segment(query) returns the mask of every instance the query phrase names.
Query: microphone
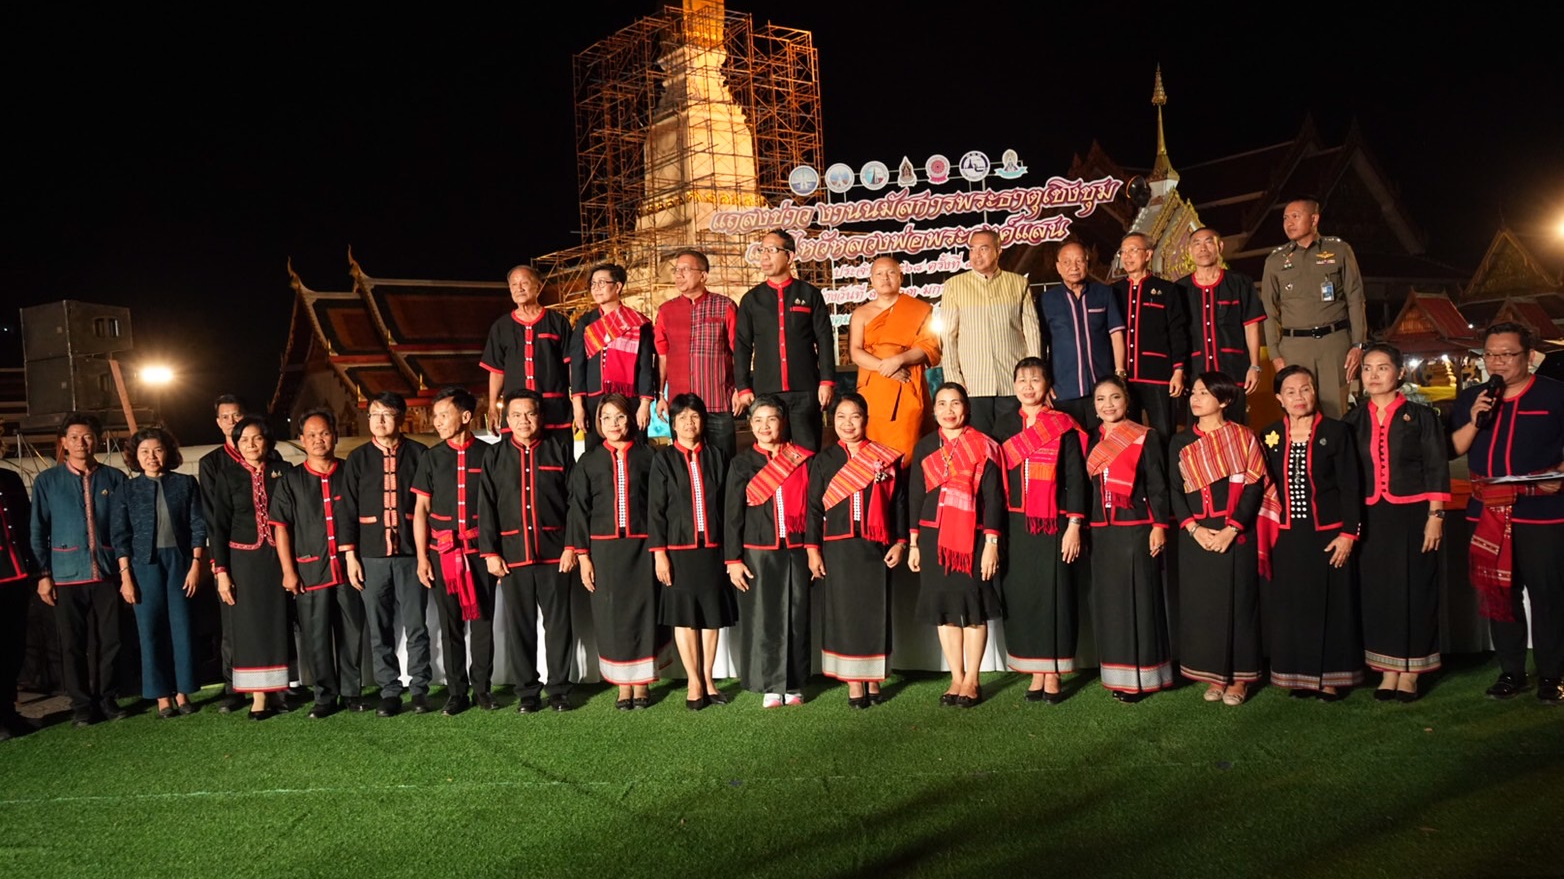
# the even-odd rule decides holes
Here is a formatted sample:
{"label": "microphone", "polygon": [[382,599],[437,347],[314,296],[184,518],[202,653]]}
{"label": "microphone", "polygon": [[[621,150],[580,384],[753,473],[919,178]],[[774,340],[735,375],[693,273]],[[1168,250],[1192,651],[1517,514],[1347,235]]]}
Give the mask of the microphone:
{"label": "microphone", "polygon": [[1485,412],[1479,414],[1475,424],[1479,430],[1488,428],[1497,417],[1499,404],[1503,403],[1503,396],[1506,384],[1504,378],[1494,374],[1485,385],[1482,393],[1490,394],[1494,401],[1494,406]]}

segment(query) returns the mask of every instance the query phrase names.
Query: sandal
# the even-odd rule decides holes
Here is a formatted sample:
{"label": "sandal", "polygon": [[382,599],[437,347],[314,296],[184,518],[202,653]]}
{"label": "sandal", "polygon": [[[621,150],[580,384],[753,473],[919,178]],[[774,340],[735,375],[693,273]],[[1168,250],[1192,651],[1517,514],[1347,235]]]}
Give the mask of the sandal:
{"label": "sandal", "polygon": [[1247,689],[1236,692],[1230,692],[1224,691],[1221,697],[1223,704],[1230,706],[1235,706],[1245,703],[1247,696]]}
{"label": "sandal", "polygon": [[1223,700],[1224,688],[1219,684],[1211,684],[1203,695],[1204,700],[1208,702],[1215,702]]}

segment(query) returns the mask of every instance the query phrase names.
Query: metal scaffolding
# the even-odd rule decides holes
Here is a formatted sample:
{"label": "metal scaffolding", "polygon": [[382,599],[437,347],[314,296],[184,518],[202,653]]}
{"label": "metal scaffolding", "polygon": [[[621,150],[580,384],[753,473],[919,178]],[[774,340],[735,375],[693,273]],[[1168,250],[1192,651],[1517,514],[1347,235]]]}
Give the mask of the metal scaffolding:
{"label": "metal scaffolding", "polygon": [[810,32],[767,24],[756,27],[748,14],[726,10],[721,2],[690,0],[640,20],[575,55],[574,69],[581,245],[537,259],[552,289],[572,316],[589,307],[586,272],[603,259],[625,265],[630,275],[625,301],[648,313],[673,293],[670,267],[673,254],[684,247],[701,250],[712,262],[708,288],[735,297],[760,280],[760,271],[743,260],[749,240],[709,231],[709,215],[716,210],[775,205],[786,197],[803,203],[787,189],[788,174],[798,164],[822,167],[818,58]]}

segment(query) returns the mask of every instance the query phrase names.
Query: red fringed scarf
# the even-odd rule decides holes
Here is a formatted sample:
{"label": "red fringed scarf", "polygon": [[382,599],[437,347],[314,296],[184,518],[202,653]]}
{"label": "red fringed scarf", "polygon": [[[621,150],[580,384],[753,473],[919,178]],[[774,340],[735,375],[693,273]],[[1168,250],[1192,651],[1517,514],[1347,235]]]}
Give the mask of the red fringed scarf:
{"label": "red fringed scarf", "polygon": [[828,510],[872,484],[874,488],[867,497],[861,525],[863,538],[880,543],[890,543],[887,524],[889,507],[894,486],[895,465],[903,457],[900,451],[873,441],[864,441],[856,454],[849,456],[848,460],[829,482],[823,496],[824,507]]}
{"label": "red fringed scarf", "polygon": [[1007,440],[1003,445],[1004,464],[1008,471],[1022,465],[1023,505],[1030,533],[1056,534],[1058,529],[1057,484],[1057,465],[1060,452],[1060,439],[1071,430],[1075,430],[1084,448],[1086,435],[1069,415],[1052,409],[1042,409],[1034,424]]}
{"label": "red fringed scarf", "polygon": [[922,467],[926,490],[940,489],[936,522],[938,530],[938,560],[948,572],[960,570],[978,578],[972,550],[977,527],[977,498],[984,467],[1000,461],[1000,449],[994,441],[977,430],[967,427],[955,439],[943,440],[940,449],[924,458]]}
{"label": "red fringed scarf", "polygon": [[1515,622],[1511,593],[1513,582],[1512,518],[1514,501],[1519,497],[1556,493],[1560,487],[1558,480],[1545,483],[1493,483],[1474,479],[1472,483],[1473,494],[1482,506],[1469,549],[1469,577],[1479,594],[1479,610],[1484,617],[1501,622]]}
{"label": "red fringed scarf", "polygon": [[463,621],[479,620],[481,613],[476,593],[474,577],[468,559],[468,553],[473,551],[469,542],[478,537],[478,529],[474,527],[458,534],[454,529],[440,530],[430,530],[435,542],[432,548],[438,553],[443,577],[448,593],[458,597]]}
{"label": "red fringed scarf", "polygon": [[1105,473],[1103,497],[1108,508],[1124,508],[1132,505],[1132,492],[1138,464],[1144,449],[1148,428],[1130,421],[1121,421],[1109,428],[1104,428],[1102,437],[1089,454],[1086,463],[1088,475],[1093,478]]}
{"label": "red fringed scarf", "polygon": [[771,501],[780,487],[782,491],[786,534],[803,533],[806,515],[805,500],[807,485],[807,470],[801,467],[814,453],[788,442],[771,456],[768,464],[754,476],[746,488],[746,501],[748,506],[758,506]]}
{"label": "red fringed scarf", "polygon": [[1272,576],[1271,555],[1279,535],[1282,509],[1275,485],[1269,478],[1259,444],[1250,430],[1237,424],[1227,423],[1216,430],[1206,434],[1180,452],[1179,465],[1186,494],[1198,491],[1221,479],[1230,480],[1228,514],[1234,509],[1244,485],[1259,483],[1263,486],[1262,501],[1256,524],[1256,534],[1260,573],[1268,579]]}
{"label": "red fringed scarf", "polygon": [[639,328],[648,322],[647,318],[636,311],[622,304],[612,312],[602,313],[599,319],[588,325],[584,332],[585,353],[588,358],[595,357],[606,348],[601,364],[602,392],[634,396],[637,392],[635,381],[637,356],[640,339]]}

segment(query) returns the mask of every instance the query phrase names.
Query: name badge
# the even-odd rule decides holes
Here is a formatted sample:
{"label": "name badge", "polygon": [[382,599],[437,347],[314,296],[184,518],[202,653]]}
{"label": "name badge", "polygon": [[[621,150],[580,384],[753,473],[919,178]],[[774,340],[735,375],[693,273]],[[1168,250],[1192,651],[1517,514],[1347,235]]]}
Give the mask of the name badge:
{"label": "name badge", "polygon": [[1321,293],[1322,301],[1328,303],[1333,302],[1335,298],[1334,284],[1329,280],[1321,281]]}

